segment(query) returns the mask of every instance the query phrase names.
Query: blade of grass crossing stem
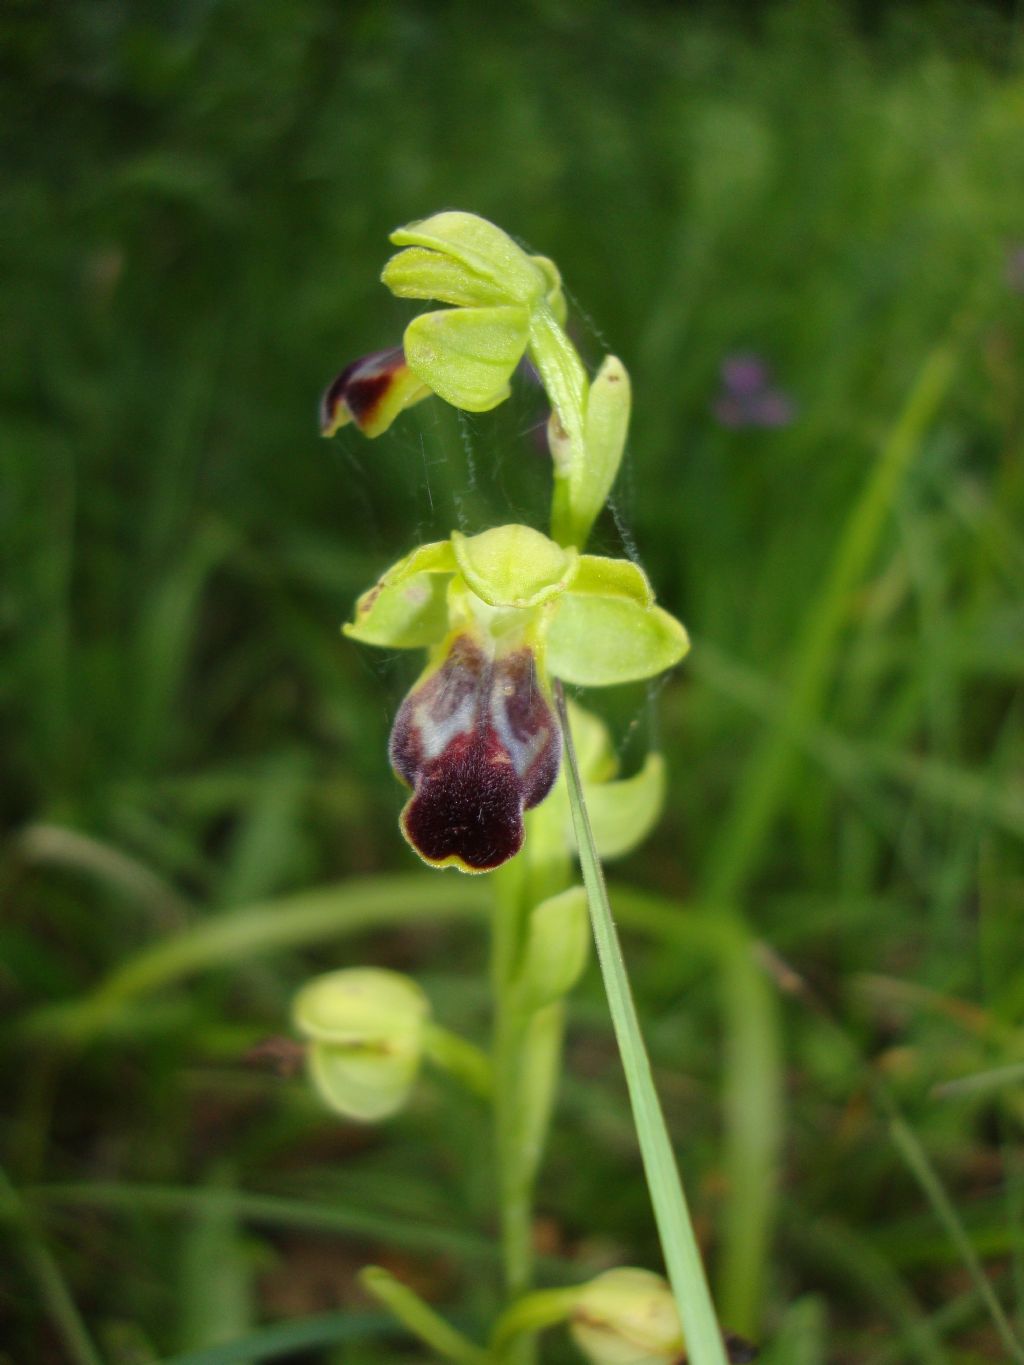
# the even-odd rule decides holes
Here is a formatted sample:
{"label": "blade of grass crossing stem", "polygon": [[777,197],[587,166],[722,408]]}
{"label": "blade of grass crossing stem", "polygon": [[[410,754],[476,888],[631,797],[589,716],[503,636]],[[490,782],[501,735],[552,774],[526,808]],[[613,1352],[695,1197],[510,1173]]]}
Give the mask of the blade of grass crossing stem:
{"label": "blade of grass crossing stem", "polygon": [[585,889],[588,897],[596,945],[631,1102],[639,1142],[667,1272],[676,1300],[692,1365],[728,1365],[725,1350],[694,1230],[653,1078],[609,904],[604,879],[586,811],[562,685],[556,683],[556,694],[566,753],[568,788]]}

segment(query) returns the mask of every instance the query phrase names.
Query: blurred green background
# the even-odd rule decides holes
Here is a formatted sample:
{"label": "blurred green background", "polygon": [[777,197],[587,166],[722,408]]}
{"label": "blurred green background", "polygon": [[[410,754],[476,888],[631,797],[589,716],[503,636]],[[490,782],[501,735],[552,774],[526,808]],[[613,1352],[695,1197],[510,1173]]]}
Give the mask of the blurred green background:
{"label": "blurred green background", "polygon": [[[378,1131],[338,1126],[252,1045],[287,1031],[290,994],[314,969],[369,960],[416,973],[445,1022],[485,1038],[484,934],[465,918],[469,881],[419,870],[395,829],[402,796],[385,763],[388,724],[416,663],[347,644],[336,629],[359,592],[417,540],[542,515],[547,485],[539,395],[527,383],[496,413],[471,418],[427,402],[378,441],[317,436],[317,393],[348,359],[397,340],[409,312],[377,283],[391,228],[446,206],[478,211],[561,264],[588,362],[614,350],[632,371],[636,403],[628,461],[597,546],[635,551],[695,640],[691,660],[662,686],[601,699],[629,768],[656,742],[670,760],[671,800],[657,835],[614,876],[650,894],[621,920],[660,1083],[721,1297],[775,1365],[1007,1359],[982,1293],[912,1170],[925,1151],[1008,1313],[1024,1312],[1024,969],[1024,741],[1019,684],[1024,657],[1024,81],[1015,13],[986,6],[688,5],[535,0],[485,13],[473,4],[13,1],[0,19],[5,178],[0,194],[5,346],[0,382],[4,912],[0,927],[4,1170],[3,1362],[152,1362],[282,1322],[315,1343],[294,1361],[422,1359],[384,1326],[352,1283],[360,1263],[381,1260],[475,1332],[498,1293],[485,1115],[448,1085],[427,1079],[411,1112]],[[599,982],[591,971],[572,1013],[568,1076],[538,1206],[547,1281],[583,1277],[615,1261],[658,1266],[657,1249]],[[269,903],[261,939],[225,936],[188,978],[135,977],[121,1011],[79,1008],[123,964],[203,923]],[[780,426],[731,421],[721,408],[724,363],[759,356],[790,411]],[[404,927],[394,889],[369,930],[348,879],[398,872],[439,906]],[[567,1341],[552,1337],[549,1360],[577,1359]],[[717,947],[716,916],[742,950]]]}

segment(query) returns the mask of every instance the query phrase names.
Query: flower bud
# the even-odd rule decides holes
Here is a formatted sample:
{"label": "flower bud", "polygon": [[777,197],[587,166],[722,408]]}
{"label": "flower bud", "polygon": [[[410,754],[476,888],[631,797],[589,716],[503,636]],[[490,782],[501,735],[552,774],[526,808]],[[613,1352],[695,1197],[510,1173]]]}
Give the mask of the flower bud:
{"label": "flower bud", "polygon": [[314,979],[301,989],[292,1005],[295,1025],[308,1040],[307,1054],[308,1071],[319,1095],[332,1110],[347,1117],[368,1122],[388,1117],[403,1107],[419,1070],[429,1006],[418,984],[400,974],[377,968],[354,968],[332,972]]}
{"label": "flower bud", "polygon": [[530,915],[522,972],[524,995],[532,1008],[539,1009],[567,995],[580,976],[586,963],[589,948],[590,926],[586,896],[582,887],[573,887],[538,904]]}
{"label": "flower bud", "polygon": [[623,1267],[604,1272],[580,1291],[572,1314],[571,1329],[574,1340],[593,1365],[675,1365],[685,1358],[683,1334],[671,1289],[661,1276],[642,1269]]}

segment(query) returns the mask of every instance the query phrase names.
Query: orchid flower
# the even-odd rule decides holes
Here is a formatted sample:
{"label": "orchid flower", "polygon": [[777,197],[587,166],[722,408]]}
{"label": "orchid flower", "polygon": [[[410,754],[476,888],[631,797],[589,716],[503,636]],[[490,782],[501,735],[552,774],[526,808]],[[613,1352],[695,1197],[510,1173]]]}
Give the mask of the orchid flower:
{"label": "orchid flower", "polygon": [[547,797],[559,772],[561,737],[551,700],[551,678],[586,686],[602,686],[648,678],[677,663],[689,645],[682,625],[656,605],[645,574],[633,562],[577,553],[527,526],[509,525],[468,537],[454,531],[448,540],[419,547],[388,571],[357,603],[355,618],[344,633],[363,642],[393,648],[428,648],[428,665],[398,711],[391,734],[390,755],[393,768],[413,792],[402,813],[401,829],[412,846],[429,863],[478,873],[498,866],[519,851],[524,836],[523,813]]}

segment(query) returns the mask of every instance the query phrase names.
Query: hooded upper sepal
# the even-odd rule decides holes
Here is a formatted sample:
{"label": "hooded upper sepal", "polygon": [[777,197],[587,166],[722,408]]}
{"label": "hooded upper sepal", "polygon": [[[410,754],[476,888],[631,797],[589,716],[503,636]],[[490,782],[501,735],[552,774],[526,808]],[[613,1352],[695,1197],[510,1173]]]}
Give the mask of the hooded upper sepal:
{"label": "hooded upper sepal", "polygon": [[430,300],[461,307],[485,307],[506,304],[510,301],[507,292],[492,281],[478,274],[451,256],[421,247],[409,247],[389,259],[381,275],[382,281],[397,297]]}
{"label": "hooded upper sepal", "polygon": [[371,353],[352,362],[341,371],[324,391],[320,406],[320,428],[323,436],[331,437],[344,425],[352,421],[364,435],[373,438],[383,433],[404,409],[430,395],[431,390],[409,367],[401,346]]}
{"label": "hooded upper sepal", "polygon": [[575,577],[579,560],[575,548],[564,548],[533,528],[512,523],[468,537],[457,531],[452,533],[451,541],[459,570],[472,592],[490,606],[522,609],[536,607],[562,592]]}
{"label": "hooded upper sepal", "polygon": [[[664,805],[666,789],[666,767],[663,755],[653,752],[648,754],[640,771],[628,778],[585,784],[586,805],[595,843],[602,859],[614,859],[633,851],[648,835],[657,823]],[[568,829],[572,838],[571,820]]]}
{"label": "hooded upper sepal", "polygon": [[448,620],[447,591],[451,575],[457,567],[450,540],[420,546],[389,569],[376,584],[358,599],[354,621],[342,627],[346,635],[365,643],[394,648],[426,647],[438,642],[446,635]]}
{"label": "hooded upper sepal", "polygon": [[[426,219],[411,223],[393,232],[390,239],[397,246],[421,248],[453,261],[472,277],[484,282],[504,300],[528,305],[550,293],[556,281],[552,277],[553,265],[545,260],[531,258],[500,228],[478,215],[455,210],[441,212]],[[433,297],[447,302],[444,295],[419,292],[412,297]]]}
{"label": "hooded upper sepal", "polygon": [[390,741],[390,758],[397,775],[414,790],[401,815],[401,828],[409,843],[424,860],[435,866],[454,866],[465,872],[483,872],[499,866],[520,850],[524,835],[523,811],[537,805],[550,791],[560,768],[561,734],[533,652],[526,646],[495,653],[486,642],[466,632],[454,635],[438,659],[405,699],[396,717]]}

